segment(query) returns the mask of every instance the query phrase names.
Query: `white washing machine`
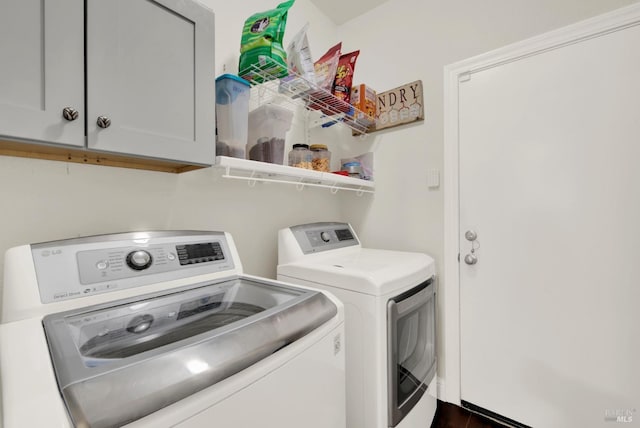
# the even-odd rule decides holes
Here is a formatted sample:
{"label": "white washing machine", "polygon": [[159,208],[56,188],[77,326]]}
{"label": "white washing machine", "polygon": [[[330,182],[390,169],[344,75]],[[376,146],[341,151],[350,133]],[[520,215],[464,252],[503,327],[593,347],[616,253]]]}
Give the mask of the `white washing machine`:
{"label": "white washing machine", "polygon": [[355,233],[348,223],[314,223],[287,228],[279,231],[278,241],[279,247],[278,280],[328,290],[345,304],[347,393],[347,428],[430,428],[435,413],[437,401],[434,394],[427,393],[430,383],[435,384],[436,363],[435,340],[435,269],[433,259],[425,254],[362,248]]}
{"label": "white washing machine", "polygon": [[254,428],[345,427],[344,317],[342,304],[329,293],[242,274],[242,265],[231,235],[220,232],[170,232],[166,231],[105,235],[14,247],[6,252],[0,336],[1,421],[4,428],[41,427],[193,427]]}

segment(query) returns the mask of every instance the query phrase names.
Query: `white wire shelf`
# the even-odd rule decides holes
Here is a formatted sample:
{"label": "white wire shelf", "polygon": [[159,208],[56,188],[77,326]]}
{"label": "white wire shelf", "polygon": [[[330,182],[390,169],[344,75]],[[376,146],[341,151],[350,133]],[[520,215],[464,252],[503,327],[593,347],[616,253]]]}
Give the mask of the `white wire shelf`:
{"label": "white wire shelf", "polygon": [[375,189],[374,182],[332,173],[322,172],[287,166],[230,157],[217,156],[215,166],[224,170],[222,177],[247,181],[250,186],[254,186],[256,182],[274,182],[295,185],[298,190],[302,190],[306,187],[317,187],[330,189],[331,193],[336,193],[341,190],[352,191],[360,195],[366,193],[374,193]]}
{"label": "white wire shelf", "polygon": [[267,91],[275,95],[283,96],[295,104],[303,107],[312,112],[317,112],[319,118],[313,122],[320,125],[334,123],[342,124],[352,130],[353,135],[365,135],[375,123],[367,118],[366,114],[344,101],[336,97],[328,91],[319,87],[316,83],[308,80],[290,71],[287,77],[278,77],[273,74],[274,64],[268,60],[263,64],[254,64],[247,69],[240,71],[239,75],[246,80],[255,88],[262,91]]}

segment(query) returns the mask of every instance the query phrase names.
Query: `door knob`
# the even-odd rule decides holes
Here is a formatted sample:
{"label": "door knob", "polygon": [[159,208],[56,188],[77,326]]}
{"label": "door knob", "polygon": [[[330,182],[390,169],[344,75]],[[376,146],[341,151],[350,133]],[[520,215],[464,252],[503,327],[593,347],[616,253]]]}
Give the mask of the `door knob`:
{"label": "door knob", "polygon": [[477,233],[473,230],[467,230],[465,233],[465,239],[471,242],[471,248],[470,253],[465,256],[464,260],[467,265],[474,265],[479,261],[475,253],[476,249],[480,248],[480,244],[477,240]]}
{"label": "door knob", "polygon": [[105,116],[99,116],[97,119],[97,123],[98,127],[103,128],[108,128],[111,124],[111,119]]}
{"label": "door knob", "polygon": [[74,121],[78,118],[79,114],[77,110],[71,107],[65,107],[63,110],[63,116],[66,120],[70,121]]}

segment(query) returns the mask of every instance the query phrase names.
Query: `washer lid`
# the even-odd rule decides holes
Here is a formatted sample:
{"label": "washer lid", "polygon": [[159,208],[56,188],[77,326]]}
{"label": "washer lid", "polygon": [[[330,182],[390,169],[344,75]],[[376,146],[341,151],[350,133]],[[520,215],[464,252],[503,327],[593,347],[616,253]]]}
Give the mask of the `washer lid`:
{"label": "washer lid", "polygon": [[261,282],[239,278],[217,283],[198,284],[181,291],[118,301],[111,304],[45,316],[43,323],[58,384],[67,408],[76,426],[107,427],[125,425],[229,377],[299,339],[331,319],[338,313],[337,308],[325,295],[317,291],[288,286],[272,281]]}
{"label": "washer lid", "polygon": [[423,253],[394,251],[374,249],[354,248],[307,256],[302,261],[278,266],[278,275],[314,282],[319,284],[377,296],[384,295],[414,285],[435,274],[434,260],[429,256]]}

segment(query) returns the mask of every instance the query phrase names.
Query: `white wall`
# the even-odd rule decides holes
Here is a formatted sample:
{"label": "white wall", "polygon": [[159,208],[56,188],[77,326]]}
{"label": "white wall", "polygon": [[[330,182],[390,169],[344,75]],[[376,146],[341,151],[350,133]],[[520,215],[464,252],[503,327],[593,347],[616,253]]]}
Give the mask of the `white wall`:
{"label": "white wall", "polygon": [[[423,81],[426,104],[425,123],[383,131],[375,137],[376,177],[376,193],[374,198],[342,200],[346,208],[344,215],[353,224],[366,245],[393,249],[422,251],[432,254],[438,262],[438,271],[443,272],[443,188],[433,190],[427,187],[427,169],[443,170],[443,66],[629,4],[636,0],[487,0],[480,2],[464,0],[437,1],[433,0],[390,0],[371,11],[339,27],[344,51],[361,50],[355,73],[356,81],[366,83],[381,92],[418,79]],[[442,297],[447,284],[440,282],[438,331],[443,332]],[[445,357],[439,354],[439,376],[444,375]],[[443,335],[439,334],[438,350],[443,350]]]}

